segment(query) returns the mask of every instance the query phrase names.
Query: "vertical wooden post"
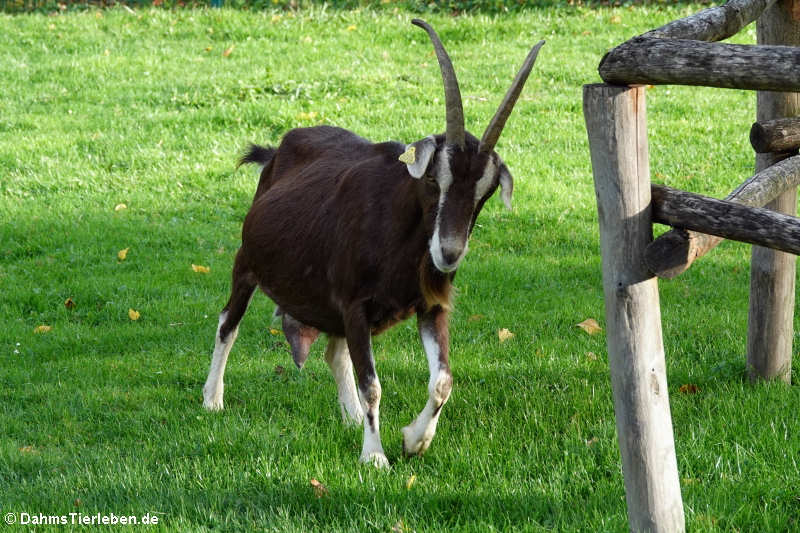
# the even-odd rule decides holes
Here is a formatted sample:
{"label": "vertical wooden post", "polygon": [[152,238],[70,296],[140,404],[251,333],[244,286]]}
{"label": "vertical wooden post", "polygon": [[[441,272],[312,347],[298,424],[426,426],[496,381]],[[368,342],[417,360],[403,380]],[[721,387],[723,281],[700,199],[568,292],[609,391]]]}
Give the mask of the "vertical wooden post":
{"label": "vertical wooden post", "polygon": [[589,140],[598,207],[605,301],[608,351],[616,420],[631,531],[677,532],[685,529],[667,385],[657,282],[644,265],[644,250],[652,240],[650,212],[650,183],[645,108],[645,89],[594,84],[584,86],[583,106]]}
{"label": "vertical wooden post", "polygon": [[[751,382],[760,379],[791,381],[791,372],[796,260],[794,255],[754,246],[752,250],[751,269],[751,285],[748,324],[747,366]],[[765,11],[757,23],[758,44],[800,45],[800,13],[797,8],[800,0],[781,0]],[[757,92],[757,122],[800,115],[800,93]],[[766,206],[771,209],[788,214],[797,214],[797,188],[786,192]],[[787,154],[756,154],[756,171],[762,170],[782,159]]]}

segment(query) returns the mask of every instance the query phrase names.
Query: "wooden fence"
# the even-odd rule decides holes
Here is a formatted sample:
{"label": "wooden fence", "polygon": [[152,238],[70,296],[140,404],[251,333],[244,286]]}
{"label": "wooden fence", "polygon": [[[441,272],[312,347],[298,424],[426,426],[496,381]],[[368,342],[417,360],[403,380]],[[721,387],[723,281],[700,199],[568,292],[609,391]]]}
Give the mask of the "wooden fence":
{"label": "wooden fence", "polygon": [[[685,527],[666,378],[657,279],[677,276],[724,238],[753,243],[747,363],[750,380],[767,379],[790,380],[795,284],[795,254],[800,254],[800,219],[795,218],[800,170],[800,118],[800,47],[800,0],[731,0],[723,6],[711,8],[636,37],[607,52],[598,69],[604,84],[584,85],[584,113],[588,133],[598,207],[610,372],[631,531],[683,531]],[[722,201],[650,183],[646,121],[645,86],[651,84],[679,84],[757,90],[757,118],[749,136],[756,153],[756,173]],[[758,45],[735,45],[716,42],[731,36],[753,21],[757,21]],[[674,227],[653,242],[653,222]]]}

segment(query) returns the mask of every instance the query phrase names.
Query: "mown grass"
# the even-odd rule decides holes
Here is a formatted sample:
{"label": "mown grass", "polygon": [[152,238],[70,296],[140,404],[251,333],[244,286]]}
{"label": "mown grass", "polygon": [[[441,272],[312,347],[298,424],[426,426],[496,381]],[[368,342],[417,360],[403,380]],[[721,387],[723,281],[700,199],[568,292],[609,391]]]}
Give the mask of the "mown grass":
{"label": "mown grass", "polygon": [[[581,84],[598,81],[595,67],[609,46],[696,9],[683,7],[541,9],[508,16],[429,17],[448,47],[460,76],[468,129],[480,135],[527,50],[540,37],[548,41],[498,148],[517,179],[513,213],[493,198],[481,215],[458,279],[459,292],[451,336],[455,388],[432,447],[423,458],[402,459],[399,429],[414,417],[426,400],[427,369],[412,320],[377,338],[374,345],[383,389],[382,430],[392,469],[383,473],[357,463],[362,432],[341,427],[332,379],[316,345],[304,371],[295,371],[282,338],[267,331],[272,304],[258,296],[246,316],[226,374],[226,412],[204,413],[200,401],[219,311],[227,298],[230,267],[257,178],[249,170],[233,168],[238,152],[249,142],[275,143],[291,127],[322,123],[346,127],[374,140],[414,140],[444,128],[440,77],[430,46],[407,12],[314,10],[283,12],[116,10],[57,16],[0,16],[0,318],[0,513],[159,513],[161,530],[378,531],[625,531],[626,515],[603,335],[587,336],[574,324],[604,315],[592,178],[581,108]],[[799,527],[797,387],[747,385],[743,379],[749,251],[745,245],[726,243],[679,279],[660,286],[676,444],[688,527],[694,531],[783,531]],[[657,87],[648,91],[651,159],[655,181],[722,197],[753,170],[746,133],[754,115],[754,96],[736,91]],[[328,494],[318,499],[309,483],[313,477],[327,486]],[[515,336],[501,345],[498,329],[507,327]],[[697,394],[680,393],[682,384],[697,384]],[[208,275],[192,271],[192,263],[211,267]],[[750,28],[737,41],[755,42]]]}

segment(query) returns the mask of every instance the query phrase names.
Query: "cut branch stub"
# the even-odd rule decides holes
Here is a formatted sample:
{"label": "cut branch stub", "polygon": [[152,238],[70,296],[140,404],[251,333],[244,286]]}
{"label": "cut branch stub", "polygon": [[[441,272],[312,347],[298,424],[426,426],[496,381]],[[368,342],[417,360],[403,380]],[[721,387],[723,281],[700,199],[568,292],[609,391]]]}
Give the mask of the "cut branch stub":
{"label": "cut branch stub", "polygon": [[800,146],[800,117],[795,117],[791,118],[785,118],[753,123],[750,132],[750,142],[754,149],[758,153],[785,152],[796,151]]}

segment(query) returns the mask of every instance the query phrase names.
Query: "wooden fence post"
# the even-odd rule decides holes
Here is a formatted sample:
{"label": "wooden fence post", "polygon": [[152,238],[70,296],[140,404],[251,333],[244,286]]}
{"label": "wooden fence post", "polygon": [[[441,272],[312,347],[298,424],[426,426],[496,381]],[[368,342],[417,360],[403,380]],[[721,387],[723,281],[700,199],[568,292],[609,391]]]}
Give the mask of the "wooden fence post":
{"label": "wooden fence post", "polygon": [[605,301],[608,352],[615,413],[631,531],[677,532],[685,529],[667,385],[657,282],[643,262],[645,248],[653,240],[650,213],[650,182],[645,111],[645,89],[594,84],[584,86],[583,106],[589,140],[598,207]]}
{"label": "wooden fence post", "polygon": [[[791,373],[796,257],[785,253],[754,246],[752,251],[751,268],[751,285],[748,327],[747,367],[751,382],[760,379],[791,381]],[[766,10],[757,22],[758,44],[800,46],[800,16],[794,8],[800,4],[800,0],[781,0]],[[800,93],[757,92],[757,122],[800,115]],[[771,209],[792,215],[796,214],[797,198],[797,188],[791,188],[766,206]],[[757,172],[777,162],[789,154],[756,154],[756,168]]]}

